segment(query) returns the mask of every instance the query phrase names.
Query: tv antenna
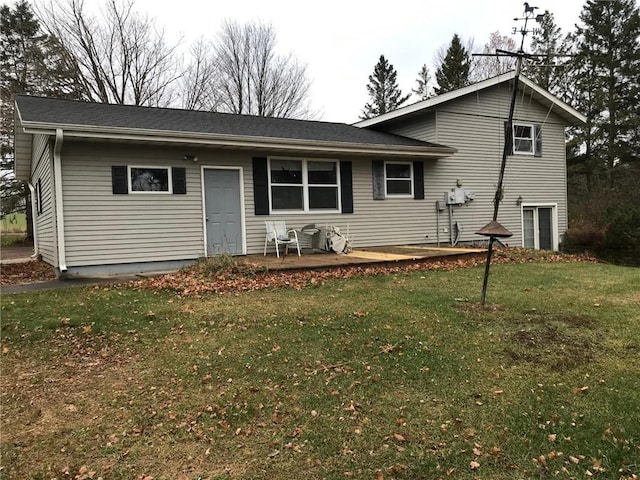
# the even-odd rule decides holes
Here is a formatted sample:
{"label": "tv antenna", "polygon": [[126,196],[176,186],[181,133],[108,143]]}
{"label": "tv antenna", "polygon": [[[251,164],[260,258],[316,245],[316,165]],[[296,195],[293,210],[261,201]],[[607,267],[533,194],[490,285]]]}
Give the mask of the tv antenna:
{"label": "tv antenna", "polygon": [[494,198],[493,220],[475,233],[489,237],[489,241],[482,289],[481,304],[485,306],[487,288],[494,243],[497,238],[505,238],[512,237],[512,233],[497,221],[499,206],[503,196],[503,183],[507,157],[513,136],[513,119],[516,100],[518,91],[519,79],[522,67],[523,58],[534,58],[539,56],[524,53],[524,41],[528,33],[534,32],[528,29],[529,20],[534,20],[540,24],[545,17],[545,13],[536,15],[535,11],[538,7],[531,6],[525,1],[523,17],[515,17],[513,21],[524,22],[520,29],[514,26],[513,33],[521,32],[522,37],[519,50],[515,52],[497,49],[495,54],[473,54],[473,56],[481,56],[516,57],[516,62],[513,89],[505,134],[505,138],[498,182]]}

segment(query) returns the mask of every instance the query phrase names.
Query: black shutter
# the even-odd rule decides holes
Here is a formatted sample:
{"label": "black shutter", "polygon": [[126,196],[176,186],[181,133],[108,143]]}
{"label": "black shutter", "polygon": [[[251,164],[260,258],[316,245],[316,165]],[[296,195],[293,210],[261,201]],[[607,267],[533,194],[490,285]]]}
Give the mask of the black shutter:
{"label": "black shutter", "polygon": [[352,176],[352,161],[340,161],[340,170],[341,192],[342,213],[353,213],[353,199]]}
{"label": "black shutter", "polygon": [[269,203],[268,180],[268,167],[267,158],[257,157],[253,159],[253,176],[254,198],[254,207],[255,215],[269,215]]}
{"label": "black shutter", "polygon": [[380,160],[373,160],[372,163],[373,190],[373,200],[383,200],[385,197],[384,174],[384,162]]}
{"label": "black shutter", "polygon": [[537,157],[541,157],[542,155],[542,126],[538,124],[536,124],[534,128],[534,139],[535,147],[534,156]]}
{"label": "black shutter", "polygon": [[414,199],[421,200],[425,198],[424,185],[424,165],[423,161],[413,161],[414,186]]}
{"label": "black shutter", "polygon": [[172,186],[173,194],[186,194],[186,168],[182,167],[172,167]]}
{"label": "black shutter", "polygon": [[509,155],[513,155],[513,126],[510,130],[508,127],[508,122],[504,122],[505,141],[506,149],[506,154]]}
{"label": "black shutter", "polygon": [[128,189],[127,166],[112,166],[112,194],[129,194]]}

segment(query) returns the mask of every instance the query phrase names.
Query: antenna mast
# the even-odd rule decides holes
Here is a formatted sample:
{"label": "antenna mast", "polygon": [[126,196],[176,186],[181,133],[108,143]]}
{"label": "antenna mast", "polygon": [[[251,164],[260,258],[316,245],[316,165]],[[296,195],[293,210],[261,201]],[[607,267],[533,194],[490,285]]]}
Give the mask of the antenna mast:
{"label": "antenna mast", "polygon": [[[519,30],[522,35],[519,51],[511,52],[503,50],[496,50],[496,54],[474,54],[474,56],[503,56],[516,57],[516,64],[511,101],[505,134],[505,138],[499,177],[494,199],[493,221],[475,233],[489,237],[489,243],[486,262],[481,299],[481,304],[485,306],[486,295],[494,242],[497,237],[507,238],[513,234],[497,222],[499,206],[503,196],[503,185],[506,163],[509,147],[513,141],[513,119],[523,58],[532,57],[524,52],[524,41],[527,34],[531,32],[527,27],[528,21],[534,19],[540,23],[544,18],[544,14],[534,15],[538,7],[534,7],[525,2],[523,17],[516,17],[513,21],[523,21],[524,25]],[[513,28],[513,33],[517,33],[517,27]]]}

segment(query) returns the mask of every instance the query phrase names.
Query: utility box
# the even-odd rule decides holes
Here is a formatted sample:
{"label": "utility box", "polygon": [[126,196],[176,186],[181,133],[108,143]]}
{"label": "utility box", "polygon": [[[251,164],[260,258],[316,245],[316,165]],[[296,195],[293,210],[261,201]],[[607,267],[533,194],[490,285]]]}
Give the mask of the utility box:
{"label": "utility box", "polygon": [[459,187],[455,187],[450,190],[446,195],[446,205],[462,205],[471,201],[475,199],[475,193],[464,189]]}
{"label": "utility box", "polygon": [[463,188],[456,187],[452,189],[447,193],[447,205],[461,205],[465,203],[465,192]]}

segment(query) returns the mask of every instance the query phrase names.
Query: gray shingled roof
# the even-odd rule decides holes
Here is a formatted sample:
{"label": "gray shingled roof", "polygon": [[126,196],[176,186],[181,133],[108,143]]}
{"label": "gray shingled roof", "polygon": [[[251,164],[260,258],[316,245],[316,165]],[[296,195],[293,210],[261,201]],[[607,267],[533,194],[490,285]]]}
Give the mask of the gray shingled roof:
{"label": "gray shingled roof", "polygon": [[392,134],[365,129],[342,123],[338,123],[240,115],[164,108],[145,107],[84,102],[22,95],[17,95],[16,102],[23,125],[34,124],[57,126],[93,127],[139,129],[145,130],[205,134],[232,135],[242,137],[263,137],[275,139],[293,139],[323,142],[395,147],[428,147],[449,149],[449,147]]}

